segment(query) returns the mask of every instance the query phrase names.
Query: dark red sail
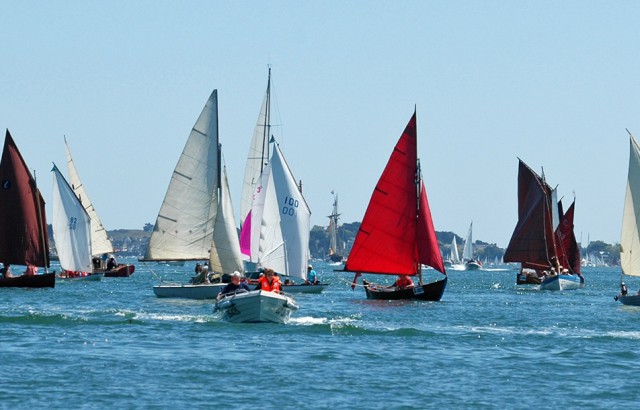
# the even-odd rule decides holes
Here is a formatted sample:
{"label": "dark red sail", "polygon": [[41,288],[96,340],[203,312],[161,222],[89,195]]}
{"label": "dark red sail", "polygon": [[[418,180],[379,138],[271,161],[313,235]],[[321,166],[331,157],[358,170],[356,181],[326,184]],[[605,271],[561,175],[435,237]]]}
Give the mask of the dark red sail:
{"label": "dark red sail", "polygon": [[45,213],[45,203],[27,166],[16,146],[8,130],[7,129],[0,167],[0,262],[21,265],[32,265],[42,267],[49,267],[49,257],[47,227]]}
{"label": "dark red sail", "polygon": [[542,178],[538,175],[521,160],[519,160],[518,185],[518,221],[503,258],[504,262],[521,262],[528,266],[543,269],[554,266],[555,252],[551,206],[557,206],[551,203],[551,190]]}
{"label": "dark red sail", "polygon": [[[422,196],[418,198],[418,180],[416,117],[415,112],[397,143],[389,160],[375,188],[353,246],[345,266],[344,271],[390,274],[414,275],[418,273],[419,263],[428,264],[439,270],[444,271],[432,223],[424,186],[422,186]],[[440,257],[440,263],[437,262],[434,252]],[[420,214],[418,210],[418,199],[420,199]]]}
{"label": "dark red sail", "polygon": [[580,252],[574,232],[574,223],[575,201],[572,204],[568,209],[566,213],[562,214],[561,213],[560,222],[556,230],[555,235],[559,256],[560,265],[567,269],[572,273],[580,273],[581,263]]}

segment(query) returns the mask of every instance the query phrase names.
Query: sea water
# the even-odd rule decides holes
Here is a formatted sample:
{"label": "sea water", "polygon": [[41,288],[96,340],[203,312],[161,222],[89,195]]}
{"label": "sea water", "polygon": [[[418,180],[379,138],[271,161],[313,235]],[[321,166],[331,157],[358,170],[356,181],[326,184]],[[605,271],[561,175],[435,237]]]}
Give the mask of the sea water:
{"label": "sea water", "polygon": [[[640,308],[626,307],[612,299],[619,289],[620,268],[586,268],[586,288],[567,292],[540,291],[534,286],[515,286],[516,270],[452,272],[441,302],[388,301],[367,300],[361,287],[351,290],[352,275],[332,271],[338,267],[319,262],[314,264],[320,278],[331,285],[321,294],[295,296],[300,306],[288,324],[232,324],[219,321],[213,312],[213,302],[156,298],[151,287],[161,279],[187,283],[194,266],[139,265],[131,278],[105,278],[100,282],[58,282],[55,289],[0,289],[0,408],[291,408],[416,408],[581,408],[638,407],[640,398],[637,380],[640,361]],[[371,277],[375,280],[392,282],[393,277]]]}

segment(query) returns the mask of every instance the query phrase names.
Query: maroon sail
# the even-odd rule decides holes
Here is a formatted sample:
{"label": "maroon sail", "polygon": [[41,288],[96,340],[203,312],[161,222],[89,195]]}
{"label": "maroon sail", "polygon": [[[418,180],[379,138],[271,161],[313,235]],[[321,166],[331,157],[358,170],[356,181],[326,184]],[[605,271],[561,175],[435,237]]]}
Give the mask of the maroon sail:
{"label": "maroon sail", "polygon": [[444,272],[444,268],[434,231],[424,186],[421,182],[418,168],[417,147],[416,114],[414,113],[397,143],[385,168],[374,190],[344,269],[346,271],[396,275],[416,275],[419,271],[419,264],[424,263]]}
{"label": "maroon sail", "polygon": [[521,160],[519,160],[518,185],[518,222],[515,228],[503,258],[504,262],[522,262],[523,266],[544,269],[555,266],[554,259],[556,254],[555,250],[551,206],[551,190],[542,178],[538,175]]}
{"label": "maroon sail", "polygon": [[556,230],[555,235],[559,256],[560,265],[568,269],[570,273],[580,273],[581,263],[580,252],[574,232],[574,223],[575,201],[572,204],[564,214],[561,213],[560,222]]}
{"label": "maroon sail", "polygon": [[49,267],[49,253],[44,201],[37,187],[34,179],[29,171],[8,130],[7,129],[0,167],[0,262],[19,265],[32,265],[42,267]]}

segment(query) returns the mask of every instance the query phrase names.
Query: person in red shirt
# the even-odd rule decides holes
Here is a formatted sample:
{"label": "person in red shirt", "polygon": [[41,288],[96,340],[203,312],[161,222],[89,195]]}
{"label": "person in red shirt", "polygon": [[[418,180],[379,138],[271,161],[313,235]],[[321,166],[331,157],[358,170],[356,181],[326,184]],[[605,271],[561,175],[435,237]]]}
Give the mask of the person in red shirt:
{"label": "person in red shirt", "polygon": [[407,275],[399,275],[397,280],[396,280],[392,286],[397,287],[395,288],[402,289],[411,287],[415,286],[411,278]]}
{"label": "person in red shirt", "polygon": [[273,291],[277,292],[281,291],[280,279],[276,275],[275,277],[275,273],[272,269],[266,268],[264,274],[259,280],[256,290],[260,289],[266,291]]}

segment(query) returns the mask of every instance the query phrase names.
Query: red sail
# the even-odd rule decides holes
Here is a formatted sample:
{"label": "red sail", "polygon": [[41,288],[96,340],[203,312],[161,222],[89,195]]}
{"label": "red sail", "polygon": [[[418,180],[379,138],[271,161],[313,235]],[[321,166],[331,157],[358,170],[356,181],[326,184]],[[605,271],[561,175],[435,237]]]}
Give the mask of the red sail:
{"label": "red sail", "polygon": [[389,160],[375,188],[344,269],[346,271],[386,274],[395,274],[414,275],[418,273],[419,262],[430,263],[436,258],[430,254],[437,245],[425,194],[423,209],[423,213],[419,218],[416,180],[417,174],[417,150],[416,117],[415,112],[397,143]]}
{"label": "red sail", "polygon": [[28,264],[41,267],[49,267],[49,259],[47,227],[45,215],[45,203],[27,166],[16,146],[8,130],[7,129],[0,167],[0,262],[21,265]]}
{"label": "red sail", "polygon": [[503,258],[504,262],[521,262],[539,268],[548,268],[553,266],[551,258],[555,257],[551,205],[551,191],[547,184],[530,168],[521,160],[519,160],[518,187],[518,222]]}
{"label": "red sail", "polygon": [[574,218],[575,200],[564,215],[561,214],[560,223],[555,233],[556,242],[558,250],[560,263],[563,267],[568,269],[572,273],[580,273],[581,263],[580,256],[580,252],[574,232]]}
{"label": "red sail", "polygon": [[422,264],[430,266],[442,273],[445,273],[445,269],[437,239],[426,194],[426,190],[423,181],[421,185],[420,206],[418,217],[417,239],[418,257],[418,261]]}

